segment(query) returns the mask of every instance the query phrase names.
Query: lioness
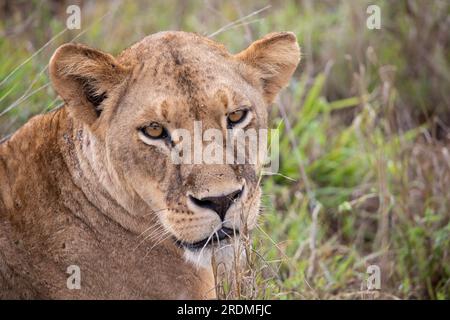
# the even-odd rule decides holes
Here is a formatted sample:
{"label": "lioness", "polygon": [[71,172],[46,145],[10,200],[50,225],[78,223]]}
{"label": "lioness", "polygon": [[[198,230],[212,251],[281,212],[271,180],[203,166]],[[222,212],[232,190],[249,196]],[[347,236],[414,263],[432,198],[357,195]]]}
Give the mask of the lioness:
{"label": "lioness", "polygon": [[[300,59],[300,53],[295,34],[287,32],[272,33],[257,41],[238,54],[231,54],[221,45],[203,36],[184,32],[163,32],[148,36],[116,57],[80,44],[68,43],[57,49],[50,61],[49,72],[53,87],[64,101],[64,106],[49,113],[32,118],[8,140],[0,144],[0,298],[87,299],[119,298],[182,299],[215,298],[214,281],[210,262],[212,250],[222,250],[221,258],[230,259],[228,244],[245,228],[251,230],[255,225],[259,210],[260,192],[258,181],[261,164],[176,164],[171,161],[170,150],[184,141],[172,139],[172,132],[180,127],[192,133],[194,121],[202,121],[202,129],[215,128],[224,131],[229,130],[267,127],[267,107],[290,79]],[[79,287],[70,287],[70,266],[78,267]]]}

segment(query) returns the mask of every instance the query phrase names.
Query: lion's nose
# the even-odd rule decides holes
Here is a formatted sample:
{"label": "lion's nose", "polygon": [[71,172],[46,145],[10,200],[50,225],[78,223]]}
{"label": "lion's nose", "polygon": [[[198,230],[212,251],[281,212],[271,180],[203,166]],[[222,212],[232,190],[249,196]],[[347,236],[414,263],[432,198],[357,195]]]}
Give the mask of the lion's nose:
{"label": "lion's nose", "polygon": [[242,193],[243,189],[240,189],[223,196],[211,197],[205,197],[201,199],[198,199],[192,196],[189,196],[193,203],[200,207],[210,209],[216,212],[220,217],[223,222],[227,211],[231,205],[238,200]]}

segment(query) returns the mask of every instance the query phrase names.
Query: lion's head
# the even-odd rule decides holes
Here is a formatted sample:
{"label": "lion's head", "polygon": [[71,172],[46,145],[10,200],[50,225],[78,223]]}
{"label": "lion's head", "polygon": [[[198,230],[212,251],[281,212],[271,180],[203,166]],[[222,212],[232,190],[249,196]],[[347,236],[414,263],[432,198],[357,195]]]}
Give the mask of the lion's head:
{"label": "lion's head", "polygon": [[[145,203],[147,215],[155,215],[166,233],[191,256],[214,243],[224,244],[245,229],[251,230],[255,225],[259,210],[260,197],[259,178],[261,163],[207,163],[194,161],[198,145],[192,147],[192,162],[175,163],[171,154],[187,142],[175,133],[181,129],[192,135],[202,135],[208,129],[214,129],[225,137],[234,130],[267,128],[267,108],[281,88],[287,84],[300,59],[299,48],[293,33],[272,33],[250,45],[247,49],[235,55],[228,53],[222,45],[196,34],[181,32],[165,32],[148,36],[116,57],[79,44],[65,44],[56,51],[50,63],[50,75],[55,89],[64,100],[73,119],[83,124],[84,137],[81,148],[94,168],[99,182],[130,212],[142,207],[137,202]],[[206,148],[213,140],[204,136],[200,147]]]}

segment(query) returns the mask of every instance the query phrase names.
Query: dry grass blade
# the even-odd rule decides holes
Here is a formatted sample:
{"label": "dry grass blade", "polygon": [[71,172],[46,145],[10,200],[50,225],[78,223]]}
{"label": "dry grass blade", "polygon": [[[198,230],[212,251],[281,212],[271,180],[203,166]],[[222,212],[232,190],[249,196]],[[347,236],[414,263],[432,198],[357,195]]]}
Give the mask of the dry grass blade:
{"label": "dry grass blade", "polygon": [[213,37],[223,32],[245,20],[262,12],[269,9],[271,6],[272,5],[268,5],[247,15],[229,23],[222,27],[216,31],[208,35],[208,37]]}
{"label": "dry grass blade", "polygon": [[47,47],[55,40],[68,30],[64,29],[61,31],[44,44],[44,45],[35,52],[28,58],[25,60],[9,73],[0,83],[0,87],[5,83],[22,67],[30,61],[37,55]]}

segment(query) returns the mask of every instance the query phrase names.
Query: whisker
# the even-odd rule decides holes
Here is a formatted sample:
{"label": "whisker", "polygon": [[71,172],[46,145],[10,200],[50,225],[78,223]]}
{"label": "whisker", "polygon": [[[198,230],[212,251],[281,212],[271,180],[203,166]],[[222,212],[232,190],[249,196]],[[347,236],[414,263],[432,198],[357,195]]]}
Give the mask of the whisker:
{"label": "whisker", "polygon": [[[146,241],[154,241],[165,235],[165,234],[170,233],[163,227],[156,229],[149,235],[143,238],[134,249],[135,250]],[[161,232],[163,233],[160,233]]]}
{"label": "whisker", "polygon": [[208,244],[208,243],[213,235],[215,234],[213,233],[211,233],[211,234],[208,238],[201,250],[197,259],[197,266],[199,265],[200,259],[203,253],[203,251]]}
{"label": "whisker", "polygon": [[164,234],[166,230],[163,228],[158,228],[160,229],[156,229],[148,235],[143,238],[139,243],[138,246],[145,242],[146,241],[150,242],[154,241],[160,237],[160,235]]}
{"label": "whisker", "polygon": [[147,232],[151,230],[155,230],[154,229],[159,227],[157,226],[156,226],[152,224],[152,225],[140,233],[137,237],[138,239],[142,236]]}
{"label": "whisker", "polygon": [[164,233],[169,232],[163,227],[161,227],[153,232],[149,235],[144,238],[143,241],[147,240],[150,241],[154,241],[159,238],[161,234],[166,234]]}
{"label": "whisker", "polygon": [[142,215],[144,216],[144,217],[149,215],[151,214],[155,214],[162,211],[169,209],[170,208],[162,208],[164,209],[152,210],[151,211],[151,212],[147,214]]}
{"label": "whisker", "polygon": [[167,232],[169,234],[165,237],[164,237],[153,245],[149,250],[144,257],[144,258],[157,246],[163,242],[171,237],[172,235],[171,233]]}

